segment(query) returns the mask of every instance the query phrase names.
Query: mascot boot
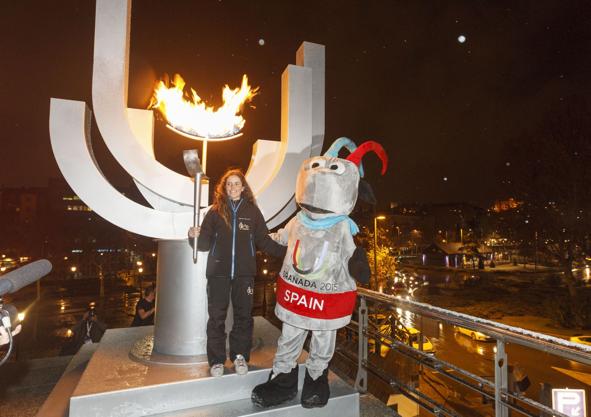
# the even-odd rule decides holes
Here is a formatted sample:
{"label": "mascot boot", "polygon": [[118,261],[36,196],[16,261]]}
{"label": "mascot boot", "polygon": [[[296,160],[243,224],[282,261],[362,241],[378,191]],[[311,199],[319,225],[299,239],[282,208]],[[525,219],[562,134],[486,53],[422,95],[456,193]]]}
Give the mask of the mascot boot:
{"label": "mascot boot", "polygon": [[327,403],[330,396],[330,392],[328,380],[328,368],[323,371],[323,373],[314,381],[309,374],[307,368],[306,371],[305,378],[301,396],[301,405],[306,408],[324,407]]}
{"label": "mascot boot", "polygon": [[298,390],[298,366],[294,367],[290,373],[281,373],[274,376],[272,372],[267,382],[259,385],[254,388],[251,395],[251,399],[253,403],[261,407],[269,407],[281,404],[296,397]]}

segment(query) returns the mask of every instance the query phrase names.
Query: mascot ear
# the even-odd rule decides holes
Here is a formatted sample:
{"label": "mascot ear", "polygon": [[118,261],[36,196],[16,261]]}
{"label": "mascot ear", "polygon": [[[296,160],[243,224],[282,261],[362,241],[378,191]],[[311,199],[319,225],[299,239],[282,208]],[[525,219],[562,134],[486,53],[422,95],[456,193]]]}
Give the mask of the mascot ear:
{"label": "mascot ear", "polygon": [[366,180],[360,179],[358,189],[358,198],[368,204],[375,205],[377,202],[375,195],[371,186]]}

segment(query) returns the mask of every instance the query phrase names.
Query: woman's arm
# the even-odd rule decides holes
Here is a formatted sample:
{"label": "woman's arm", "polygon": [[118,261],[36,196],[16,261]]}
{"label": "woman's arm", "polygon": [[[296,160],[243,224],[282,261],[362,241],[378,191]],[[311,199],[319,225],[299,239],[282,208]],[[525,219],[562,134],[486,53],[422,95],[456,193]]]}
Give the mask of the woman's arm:
{"label": "woman's arm", "polygon": [[198,237],[197,241],[198,251],[207,251],[211,248],[212,238],[215,234],[215,224],[214,213],[210,209],[206,214],[204,219],[200,227],[192,228],[189,229],[189,242],[192,247],[193,245],[193,235],[196,235]]}
{"label": "woman's arm", "polygon": [[259,209],[255,207],[256,211],[254,238],[256,247],[266,253],[279,258],[284,258],[287,250],[287,246],[284,246],[278,243],[271,238],[263,216]]}

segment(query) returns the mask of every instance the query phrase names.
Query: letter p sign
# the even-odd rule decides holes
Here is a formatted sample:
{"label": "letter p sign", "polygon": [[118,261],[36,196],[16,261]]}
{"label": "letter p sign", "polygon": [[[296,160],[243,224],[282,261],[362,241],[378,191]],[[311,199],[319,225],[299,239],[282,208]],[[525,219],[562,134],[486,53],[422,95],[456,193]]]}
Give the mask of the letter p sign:
{"label": "letter p sign", "polygon": [[557,411],[565,414],[571,417],[586,417],[585,391],[581,389],[552,389],[552,408]]}

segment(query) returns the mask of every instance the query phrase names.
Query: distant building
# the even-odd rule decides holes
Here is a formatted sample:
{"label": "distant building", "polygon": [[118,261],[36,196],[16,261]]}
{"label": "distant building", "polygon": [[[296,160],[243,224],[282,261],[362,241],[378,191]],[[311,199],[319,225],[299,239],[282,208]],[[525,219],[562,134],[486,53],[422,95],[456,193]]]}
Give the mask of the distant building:
{"label": "distant building", "polygon": [[[488,260],[492,259],[493,253],[492,249],[484,245],[479,245],[473,248],[469,248],[466,244],[459,242],[433,242],[422,251],[422,256],[421,263],[424,265],[452,267],[464,267],[467,262],[471,262],[476,257],[481,257]],[[475,250],[477,250],[478,255],[475,255]]]}
{"label": "distant building", "polygon": [[46,202],[46,189],[34,187],[20,187],[18,188],[0,188],[0,251],[14,258],[33,252],[38,252],[40,246],[39,235],[47,217]]}
{"label": "distant building", "polygon": [[399,226],[398,234],[406,237],[410,233],[418,231],[422,238],[423,242],[440,241],[462,241],[464,237],[468,233],[480,239],[483,235],[482,224],[486,217],[486,210],[472,204],[466,203],[422,204],[406,204],[390,203],[390,210],[393,227]]}
{"label": "distant building", "polygon": [[523,205],[523,202],[517,201],[513,198],[509,198],[505,200],[496,200],[491,209],[495,212],[499,213],[511,210],[513,210]]}
{"label": "distant building", "polygon": [[150,254],[155,251],[155,244],[152,240],[130,233],[111,224],[99,216],[76,195],[64,180],[50,180],[48,187],[24,188],[0,188],[0,255],[16,259],[31,259],[48,258],[53,264],[53,276],[72,278],[100,276],[114,276],[121,271],[137,271],[136,262],[140,261],[145,275],[154,274],[156,258]]}

